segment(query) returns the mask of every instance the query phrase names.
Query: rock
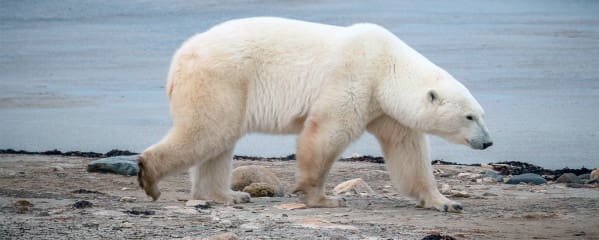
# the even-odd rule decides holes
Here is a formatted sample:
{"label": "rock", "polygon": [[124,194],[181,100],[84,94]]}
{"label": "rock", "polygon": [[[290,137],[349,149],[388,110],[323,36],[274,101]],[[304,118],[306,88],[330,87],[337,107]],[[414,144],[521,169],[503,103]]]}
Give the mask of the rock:
{"label": "rock", "polygon": [[485,197],[492,196],[499,196],[497,194],[488,192],[486,192],[482,194],[484,195],[482,196],[487,196]]}
{"label": "rock", "polygon": [[526,173],[524,174],[516,175],[514,176],[505,183],[510,184],[528,183],[535,184],[535,185],[544,184],[547,182],[544,178],[537,174],[531,173]]}
{"label": "rock", "polygon": [[575,174],[571,173],[564,173],[555,181],[558,183],[578,183],[582,182],[580,180]]}
{"label": "rock", "polygon": [[78,194],[105,194],[103,193],[98,191],[92,190],[83,189],[79,189],[77,190],[71,191],[71,193]]}
{"label": "rock", "polygon": [[249,193],[251,197],[274,197],[275,195],[276,189],[275,189],[270,185],[265,183],[259,182],[261,183],[253,183],[245,187],[244,187],[242,191],[245,192]]}
{"label": "rock", "polygon": [[282,204],[275,206],[275,207],[279,209],[286,210],[304,209],[308,207],[305,204],[301,203],[284,203],[286,204]]}
{"label": "rock", "polygon": [[63,172],[65,171],[64,168],[63,168],[59,166],[53,166],[52,169],[54,172]]}
{"label": "rock", "polygon": [[599,183],[599,179],[590,179],[592,180],[588,180],[587,179],[586,184],[595,184]]}
{"label": "rock", "polygon": [[235,169],[232,174],[231,188],[236,191],[242,191],[246,187],[254,183],[260,183],[264,184],[261,188],[267,186],[274,191],[274,197],[281,197],[284,195],[284,191],[283,186],[277,176],[264,167],[252,165],[253,166],[242,166]]}
{"label": "rock", "polygon": [[132,156],[120,156],[105,158],[100,159],[93,161],[87,165],[87,171],[90,172],[109,173],[113,173],[122,175],[133,176],[137,175],[138,169],[137,161],[138,157],[136,154]]}
{"label": "rock", "polygon": [[351,195],[356,194],[375,195],[375,193],[372,189],[364,180],[360,178],[355,178],[357,179],[352,179],[341,183],[336,186],[333,190],[333,193],[337,195],[342,194],[347,194]]}
{"label": "rock", "polygon": [[123,211],[126,213],[134,215],[154,215],[155,213],[155,211],[142,208],[138,207],[135,207],[130,210]]}
{"label": "rock", "polygon": [[581,180],[590,180],[590,176],[591,177],[590,173],[586,173],[588,174],[582,174],[577,177]]}
{"label": "rock", "polygon": [[451,193],[452,198],[453,197],[462,198],[470,198],[471,196],[470,194],[464,191],[459,191],[455,190],[451,191]]}
{"label": "rock", "polygon": [[210,202],[203,200],[188,200],[185,205],[187,207],[192,207],[202,209],[206,209],[211,207],[211,206]]}
{"label": "rock", "polygon": [[230,232],[226,232],[226,233],[219,234],[211,236],[204,238],[201,239],[203,240],[236,240],[240,238],[234,233]]}
{"label": "rock", "polygon": [[121,202],[135,202],[136,200],[136,198],[134,197],[128,197],[124,196],[126,197],[122,197],[118,200]]}
{"label": "rock", "polygon": [[80,201],[76,201],[73,205],[73,208],[80,209],[86,208],[90,208],[93,207],[93,204],[90,202],[86,200],[78,200]]}
{"label": "rock", "polygon": [[495,180],[497,182],[503,182],[503,176],[494,171],[485,171],[482,175],[483,179],[486,178],[491,178]]}
{"label": "rock", "polygon": [[591,172],[590,179],[599,179],[599,168],[596,169]]}
{"label": "rock", "polygon": [[14,204],[15,211],[19,214],[23,214],[27,213],[31,211],[34,205],[30,202],[26,200],[17,200]]}
{"label": "rock", "polygon": [[456,240],[456,238],[452,237],[452,236],[436,234],[432,234],[424,237],[422,240]]}
{"label": "rock", "polygon": [[132,223],[128,222],[125,222],[121,223],[120,227],[123,228],[132,228],[134,225]]}

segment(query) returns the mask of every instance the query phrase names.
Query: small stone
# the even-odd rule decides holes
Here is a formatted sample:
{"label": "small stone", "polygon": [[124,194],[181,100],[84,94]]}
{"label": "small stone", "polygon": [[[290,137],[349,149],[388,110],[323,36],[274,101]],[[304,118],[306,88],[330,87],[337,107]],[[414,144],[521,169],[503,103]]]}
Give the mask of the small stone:
{"label": "small stone", "polygon": [[453,197],[464,198],[470,198],[471,196],[471,195],[464,191],[452,191],[452,192],[451,196]]}
{"label": "small stone", "polygon": [[227,219],[223,220],[222,219],[221,224],[227,227],[233,226],[232,225],[232,221]]}
{"label": "small stone", "polygon": [[594,170],[593,170],[590,175],[590,179],[599,179],[599,168],[598,168]]}
{"label": "small stone", "polygon": [[63,168],[59,166],[53,166],[52,169],[54,172],[63,172],[65,171],[64,168]]}
{"label": "small stone", "polygon": [[124,187],[120,189],[122,190],[120,191],[127,191],[132,190],[132,188]]}
{"label": "small stone", "polygon": [[93,207],[93,204],[90,202],[86,200],[80,200],[78,201],[77,201],[73,204],[73,208],[80,209],[89,208]]}
{"label": "small stone", "polygon": [[338,185],[333,189],[333,193],[337,195],[342,194],[352,195],[357,194],[375,195],[375,193],[372,189],[364,180],[360,178],[355,178],[357,179],[352,179],[341,183]]}
{"label": "small stone", "polygon": [[136,198],[134,197],[130,197],[124,196],[126,197],[122,197],[118,200],[121,202],[135,202],[136,200]]}
{"label": "small stone", "polygon": [[259,230],[259,229],[263,228],[261,225],[253,223],[246,223],[241,225],[240,224],[239,228],[247,232],[251,232],[255,230]]}
{"label": "small stone", "polygon": [[123,228],[132,228],[134,225],[132,223],[128,222],[125,222],[121,223],[120,227]]}
{"label": "small stone", "polygon": [[424,237],[422,240],[455,240],[457,239],[453,237],[448,235],[432,234]]}
{"label": "small stone", "polygon": [[138,166],[137,161],[138,157],[136,154],[131,156],[120,156],[105,158],[100,159],[93,161],[87,165],[87,171],[90,172],[109,173],[113,173],[123,175],[132,176],[137,175],[138,170]]}
{"label": "small stone", "polygon": [[571,173],[564,173],[555,181],[558,183],[580,183],[580,180],[575,174]]}
{"label": "small stone", "polygon": [[154,215],[155,213],[155,211],[142,208],[138,207],[135,207],[130,210],[123,211],[126,213],[134,215]]}
{"label": "small stone", "polygon": [[482,194],[484,195],[482,196],[488,196],[486,197],[491,196],[498,196],[498,195],[493,193],[487,192],[486,192]]}
{"label": "small stone", "polygon": [[226,232],[226,233],[219,234],[210,236],[205,238],[202,238],[202,240],[236,240],[240,238],[234,233],[230,232]]}
{"label": "small stone", "polygon": [[524,173],[526,174],[516,175],[514,176],[505,183],[510,184],[518,184],[522,183],[527,184],[529,183],[537,185],[541,184],[545,184],[547,182],[544,178],[537,174],[531,173]]}
{"label": "small stone", "polygon": [[246,187],[254,183],[260,183],[267,184],[270,188],[274,190],[274,197],[280,197],[284,196],[284,189],[279,179],[276,175],[266,168],[261,166],[254,166],[242,166],[235,169],[232,174],[231,183],[231,189],[237,191],[242,191]]}
{"label": "small stone", "polygon": [[245,192],[249,193],[251,197],[274,197],[276,191],[275,186],[260,182],[261,183],[252,183],[248,186],[244,187],[242,191]]}
{"label": "small stone", "polygon": [[306,209],[307,207],[305,204],[301,203],[285,203],[283,204],[282,204],[275,206],[276,208],[284,210],[289,210],[302,209]]}
{"label": "small stone", "polygon": [[14,205],[15,209],[18,214],[23,214],[27,213],[31,211],[34,205],[30,202],[26,200],[17,200]]}
{"label": "small stone", "polygon": [[471,180],[480,178],[482,176],[481,174],[465,172],[462,172],[457,175],[458,178],[467,179]]}

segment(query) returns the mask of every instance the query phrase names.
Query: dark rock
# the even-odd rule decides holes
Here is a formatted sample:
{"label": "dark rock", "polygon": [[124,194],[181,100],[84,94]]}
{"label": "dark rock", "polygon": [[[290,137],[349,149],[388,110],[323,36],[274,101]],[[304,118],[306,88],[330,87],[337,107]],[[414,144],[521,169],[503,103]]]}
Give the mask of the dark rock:
{"label": "dark rock", "polygon": [[88,164],[87,169],[88,172],[113,173],[122,175],[133,176],[137,175],[138,170],[138,166],[137,161],[138,157],[136,154],[131,156],[122,156],[112,157],[95,160]]}
{"label": "dark rock", "polygon": [[592,180],[588,180],[587,179],[586,184],[595,184],[599,183],[599,179],[590,179]]}
{"label": "dark rock", "polygon": [[34,205],[30,202],[26,200],[17,200],[14,205],[15,209],[18,214],[23,214],[27,213],[31,211]]}
{"label": "dark rock", "polygon": [[498,182],[503,182],[503,176],[494,171],[485,171],[482,175],[483,178],[487,178],[487,177],[495,179]]}
{"label": "dark rock", "polygon": [[75,190],[70,193],[79,194],[105,194],[103,193],[98,191],[82,189],[77,189],[79,190]]}
{"label": "dark rock", "polygon": [[581,180],[589,180],[591,176],[589,173],[585,173],[587,174],[582,174],[577,177]]}
{"label": "dark rock", "polygon": [[509,180],[505,183],[510,184],[529,183],[536,184],[534,185],[543,184],[547,182],[544,178],[537,174],[531,173],[527,173],[523,174],[514,176]]}
{"label": "dark rock", "polygon": [[563,173],[556,181],[556,182],[561,183],[580,183],[580,180],[575,174],[571,173]]}
{"label": "dark rock", "polygon": [[122,150],[114,149],[104,154],[106,157],[123,156],[128,156],[137,155],[137,153],[131,152],[127,150]]}
{"label": "dark rock", "polygon": [[84,200],[79,200],[73,204],[73,208],[80,209],[86,208],[90,208],[94,206],[93,205],[91,202]]}
{"label": "dark rock", "polygon": [[421,239],[423,240],[455,240],[457,239],[451,236],[438,234],[432,234],[427,236],[423,238]]}
{"label": "dark rock", "polygon": [[130,210],[123,211],[126,213],[134,215],[154,215],[155,213],[155,211],[141,208],[135,207]]}

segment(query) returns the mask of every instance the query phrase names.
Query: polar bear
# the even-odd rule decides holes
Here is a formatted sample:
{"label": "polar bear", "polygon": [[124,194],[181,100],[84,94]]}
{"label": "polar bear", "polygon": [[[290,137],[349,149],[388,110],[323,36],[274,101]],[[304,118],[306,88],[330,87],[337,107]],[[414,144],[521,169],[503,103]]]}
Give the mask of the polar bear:
{"label": "polar bear", "polygon": [[259,17],[228,21],[190,38],[175,53],[170,67],[166,89],[170,104],[173,126],[161,141],[147,149],[140,155],[138,181],[147,194],[155,200],[161,195],[157,183],[165,177],[178,171],[190,169],[192,181],[192,199],[208,199],[229,204],[250,201],[247,193],[232,191],[230,185],[233,150],[237,140],[248,133],[255,132],[282,134],[299,134],[296,154],[298,171],[295,192],[303,194],[303,200],[308,207],[338,207],[344,205],[344,201],[324,195],[324,182],[332,164],[349,144],[366,131],[374,135],[380,143],[392,182],[402,193],[419,201],[422,207],[448,211],[461,211],[461,205],[445,197],[438,191],[430,164],[426,134],[434,134],[455,143],[467,145],[475,149],[485,149],[492,144],[483,120],[484,110],[466,88],[445,71],[428,60],[384,28],[373,24],[360,24],[344,27],[271,17]]}

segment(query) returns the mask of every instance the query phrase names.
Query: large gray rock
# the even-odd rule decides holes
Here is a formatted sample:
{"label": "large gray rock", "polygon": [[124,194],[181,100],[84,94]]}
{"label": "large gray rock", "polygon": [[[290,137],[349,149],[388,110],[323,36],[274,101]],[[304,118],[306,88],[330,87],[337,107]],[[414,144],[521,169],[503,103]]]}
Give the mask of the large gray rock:
{"label": "large gray rock", "polygon": [[138,165],[137,161],[138,157],[136,154],[131,156],[119,156],[99,159],[92,162],[88,164],[87,169],[88,172],[113,173],[123,175],[132,176],[137,175],[138,169]]}
{"label": "large gray rock", "polygon": [[531,173],[524,173],[526,174],[516,175],[514,176],[505,183],[510,184],[529,183],[531,183],[537,185],[546,183],[547,182],[544,178],[537,174]]}
{"label": "large gray rock", "polygon": [[571,173],[563,173],[556,181],[556,182],[561,183],[579,183],[581,182],[579,178],[575,174]]}
{"label": "large gray rock", "polygon": [[[282,197],[284,194],[284,190],[283,186],[277,176],[273,173],[264,167],[260,166],[250,165],[252,166],[242,166],[235,169],[232,174],[231,189],[238,191],[245,191],[244,189],[252,184],[254,184],[253,186],[245,190],[254,189],[259,189],[255,192],[270,192],[276,197]],[[259,195],[251,195],[255,197],[260,197]],[[247,192],[251,194],[253,192]]]}

